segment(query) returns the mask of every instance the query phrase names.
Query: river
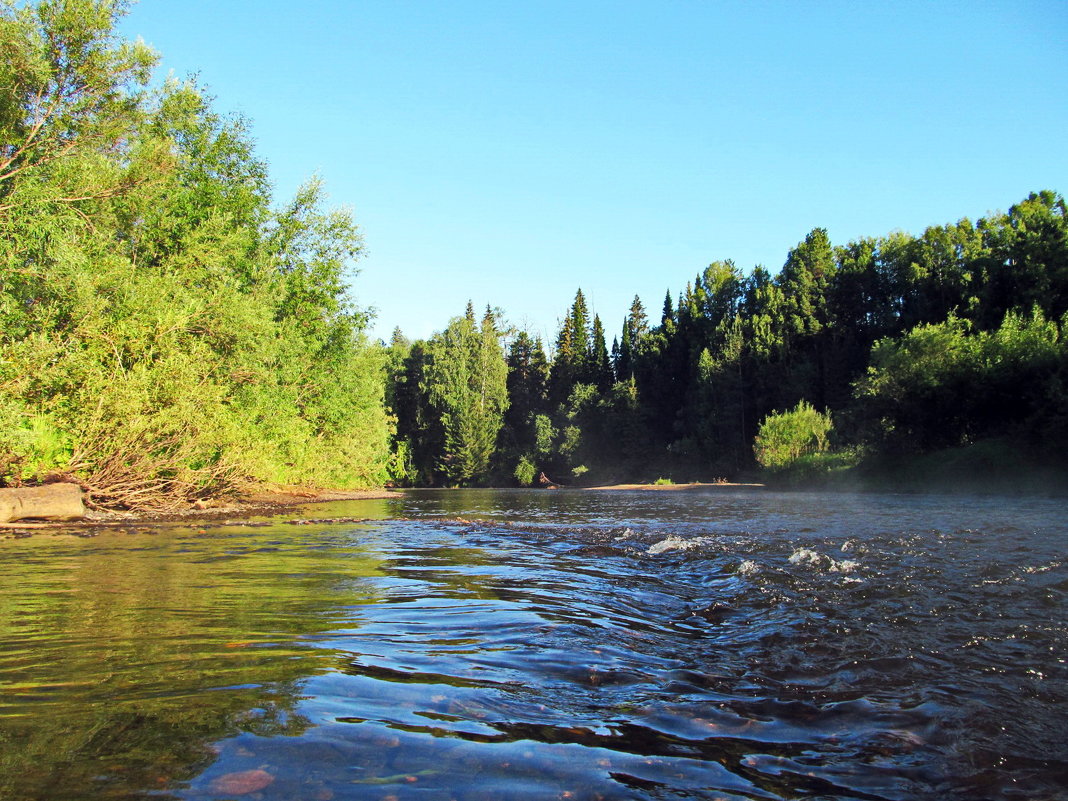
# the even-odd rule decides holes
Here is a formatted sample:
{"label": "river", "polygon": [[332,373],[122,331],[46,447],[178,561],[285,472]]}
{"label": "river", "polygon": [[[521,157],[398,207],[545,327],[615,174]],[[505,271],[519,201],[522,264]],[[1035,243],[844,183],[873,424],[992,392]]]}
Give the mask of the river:
{"label": "river", "polygon": [[0,799],[21,799],[485,800],[528,799],[1068,799],[1068,517],[1063,500],[952,496],[792,494],[711,487],[685,491],[419,491],[389,499],[309,506],[297,514],[331,522],[250,521],[256,525],[136,526],[81,536],[43,533],[0,541]]}

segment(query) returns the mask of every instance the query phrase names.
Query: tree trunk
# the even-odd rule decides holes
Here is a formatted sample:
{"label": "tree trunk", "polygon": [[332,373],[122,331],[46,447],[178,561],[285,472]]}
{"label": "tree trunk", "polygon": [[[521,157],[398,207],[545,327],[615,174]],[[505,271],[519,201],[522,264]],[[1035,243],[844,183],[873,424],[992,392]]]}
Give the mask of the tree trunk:
{"label": "tree trunk", "polygon": [[68,483],[47,484],[39,487],[0,489],[0,523],[30,518],[53,520],[70,520],[83,518],[85,513],[80,486]]}

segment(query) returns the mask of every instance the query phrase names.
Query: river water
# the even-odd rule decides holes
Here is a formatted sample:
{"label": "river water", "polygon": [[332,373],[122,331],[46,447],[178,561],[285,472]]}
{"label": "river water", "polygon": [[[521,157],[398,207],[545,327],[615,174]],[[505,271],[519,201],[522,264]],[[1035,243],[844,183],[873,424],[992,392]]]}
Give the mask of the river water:
{"label": "river water", "polygon": [[789,494],[716,488],[671,492],[425,491],[391,499],[310,506],[299,513],[333,521],[102,530],[89,538],[53,533],[0,541],[0,799],[385,799],[1068,799],[1068,521],[1063,500],[934,496]]}

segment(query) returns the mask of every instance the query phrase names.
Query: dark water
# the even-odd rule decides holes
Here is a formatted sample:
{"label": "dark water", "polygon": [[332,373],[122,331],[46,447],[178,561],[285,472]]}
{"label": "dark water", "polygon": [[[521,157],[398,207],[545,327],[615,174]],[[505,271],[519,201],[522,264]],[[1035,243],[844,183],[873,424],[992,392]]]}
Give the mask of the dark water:
{"label": "dark water", "polygon": [[426,492],[395,500],[319,506],[316,515],[372,518],[369,522],[128,530],[85,538],[51,534],[0,542],[0,798],[5,799],[881,799],[1068,799],[1068,521],[1063,501],[944,497],[802,495],[715,490],[674,492]]}

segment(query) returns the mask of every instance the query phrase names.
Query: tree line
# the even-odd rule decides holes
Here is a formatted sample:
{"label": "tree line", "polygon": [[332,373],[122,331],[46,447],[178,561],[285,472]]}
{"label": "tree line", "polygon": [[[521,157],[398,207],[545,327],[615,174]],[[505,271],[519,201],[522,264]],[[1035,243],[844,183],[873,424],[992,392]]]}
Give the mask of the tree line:
{"label": "tree line", "polygon": [[472,307],[427,341],[410,342],[397,330],[389,346],[387,400],[396,420],[396,479],[422,485],[577,483],[629,480],[712,480],[746,475],[757,468],[816,472],[995,440],[1050,463],[1063,463],[1068,435],[1068,223],[1063,196],[1043,190],[988,218],[928,227],[919,237],[900,232],[833,246],[825,229],[815,228],[790,252],[778,274],[759,266],[746,275],[731,261],[713,262],[674,296],[669,290],[655,318],[636,296],[609,347],[603,323],[578,290],[550,347],[527,332],[506,326],[501,312],[488,307],[479,321]]}

